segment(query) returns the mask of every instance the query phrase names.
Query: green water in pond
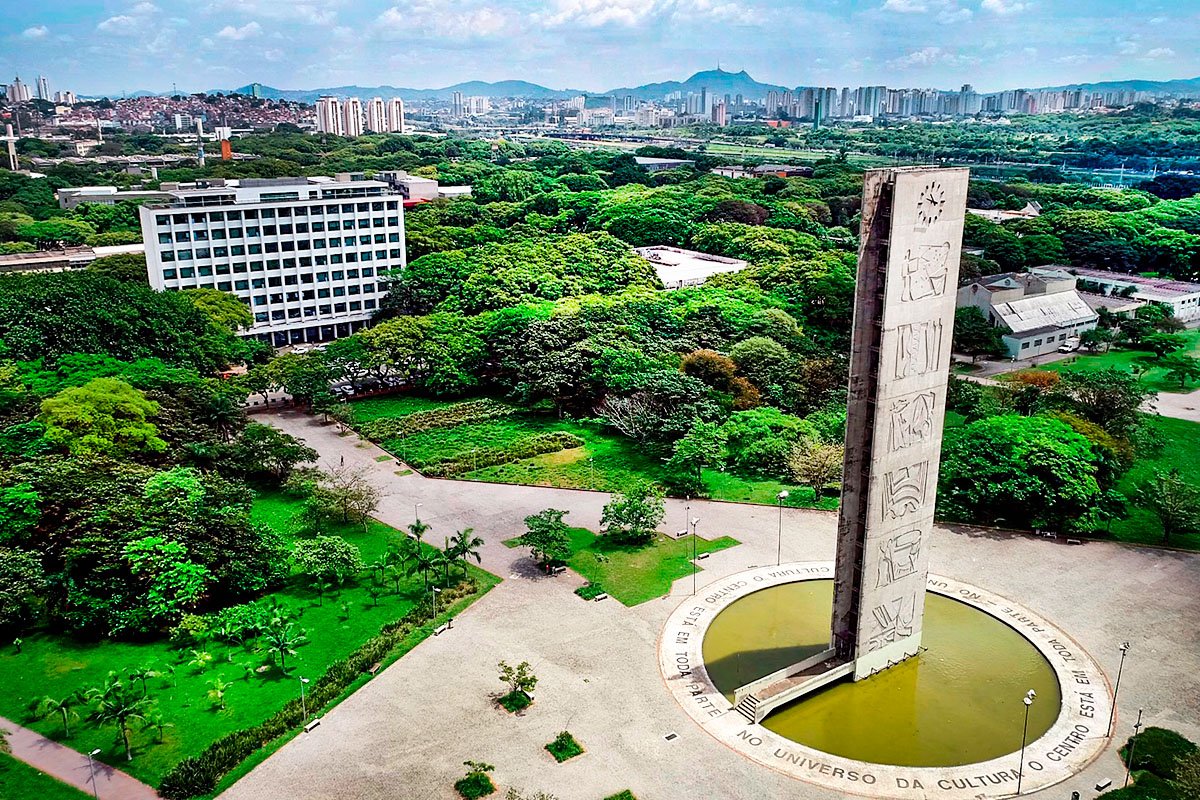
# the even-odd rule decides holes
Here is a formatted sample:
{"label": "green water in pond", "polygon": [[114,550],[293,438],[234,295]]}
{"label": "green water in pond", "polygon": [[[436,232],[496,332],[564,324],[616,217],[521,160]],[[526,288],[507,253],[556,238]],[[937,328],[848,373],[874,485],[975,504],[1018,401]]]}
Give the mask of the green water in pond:
{"label": "green water in pond", "polygon": [[[939,767],[976,763],[1014,752],[1020,748],[1025,709],[1021,699],[1031,687],[1038,695],[1029,715],[1029,742],[1036,740],[1055,723],[1062,695],[1051,666],[1030,642],[1004,623],[964,603],[928,593],[923,639],[927,652],[864,681],[839,683],[776,711],[763,720],[764,727],[808,747],[851,759],[898,766]],[[730,698],[737,687],[824,650],[828,645],[833,581],[807,581],[767,588],[734,602],[713,620],[702,643],[705,665],[714,684]]]}

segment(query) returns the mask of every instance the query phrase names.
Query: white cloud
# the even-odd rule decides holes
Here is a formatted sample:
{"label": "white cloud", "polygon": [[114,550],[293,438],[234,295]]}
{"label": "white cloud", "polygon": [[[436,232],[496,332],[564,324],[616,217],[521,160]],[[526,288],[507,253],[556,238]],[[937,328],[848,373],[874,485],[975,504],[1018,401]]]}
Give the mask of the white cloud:
{"label": "white cloud", "polygon": [[313,25],[325,25],[333,23],[337,17],[336,6],[341,4],[336,0],[329,0],[323,3],[316,0],[299,0],[295,2],[278,2],[278,0],[214,0],[203,10],[207,13],[223,14],[232,11],[243,17],[289,21]]}
{"label": "white cloud", "polygon": [[413,38],[423,36],[432,36],[457,40],[464,40],[494,37],[512,29],[513,19],[510,14],[492,6],[456,7],[434,0],[404,0],[384,11],[376,20],[376,25],[380,31],[391,37]]}
{"label": "white cloud", "polygon": [[239,28],[228,24],[217,33],[217,37],[233,41],[240,41],[255,37],[261,34],[262,30],[261,26],[256,21],[251,21]]}
{"label": "white cloud", "polygon": [[1149,50],[1145,55],[1145,58],[1153,59],[1174,57],[1176,54],[1174,50],[1168,47],[1160,47]]}
{"label": "white cloud", "polygon": [[679,5],[674,15],[676,19],[685,19],[691,17],[700,16],[717,21],[748,25],[763,22],[764,16],[757,9],[745,6],[735,2],[722,2],[718,0],[693,0],[693,5],[686,9]]}
{"label": "white cloud", "polygon": [[1135,35],[1126,38],[1118,39],[1117,44],[1118,53],[1124,55],[1132,55],[1138,53],[1140,49],[1140,45],[1138,41],[1139,36]]}
{"label": "white cloud", "polygon": [[131,13],[145,15],[156,13],[160,10],[157,6],[150,2],[140,2],[131,9]]}
{"label": "white cloud", "polygon": [[1020,0],[982,0],[981,6],[981,10],[985,10],[998,15],[1009,15],[1021,12],[1029,8],[1031,3]]}
{"label": "white cloud", "polygon": [[924,13],[930,8],[924,0],[886,0],[881,10],[902,13]]}
{"label": "white cloud", "polygon": [[278,62],[283,60],[285,54],[282,50],[273,48],[263,51],[263,57],[270,62]]}
{"label": "white cloud", "polygon": [[22,38],[35,40],[44,38],[48,35],[49,31],[48,27],[44,25],[39,25],[26,28],[21,34]]}
{"label": "white cloud", "polygon": [[1071,54],[1057,57],[1053,59],[1055,63],[1066,64],[1077,64],[1084,63],[1090,60],[1090,56],[1083,54]]}
{"label": "white cloud", "polygon": [[977,63],[978,59],[947,51],[937,46],[928,46],[921,49],[889,61],[888,66],[895,69],[902,69],[912,67],[924,67],[939,64],[954,66]]}
{"label": "white cloud", "polygon": [[134,17],[127,15],[115,15],[104,20],[98,24],[98,30],[108,33],[123,35],[129,35],[135,33],[139,25],[139,21]]}
{"label": "white cloud", "polygon": [[670,0],[552,0],[549,11],[532,15],[534,19],[549,27],[554,27],[571,24],[587,27],[598,27],[611,24],[627,26],[634,26],[648,18],[661,13],[675,4]]}
{"label": "white cloud", "polygon": [[938,21],[944,24],[954,24],[968,21],[974,16],[974,12],[969,8],[949,7],[939,13]]}

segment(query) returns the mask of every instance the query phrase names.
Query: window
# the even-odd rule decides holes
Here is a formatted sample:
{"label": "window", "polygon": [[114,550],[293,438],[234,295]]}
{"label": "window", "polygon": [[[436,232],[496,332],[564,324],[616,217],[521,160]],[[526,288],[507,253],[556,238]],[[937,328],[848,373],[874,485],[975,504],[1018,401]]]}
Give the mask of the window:
{"label": "window", "polygon": [[293,252],[295,249],[295,243],[292,241],[285,241],[281,243],[280,242],[282,251],[287,252]]}
{"label": "window", "polygon": [[304,309],[304,315],[307,317],[316,316],[316,310],[315,306],[305,306]]}
{"label": "window", "polygon": [[256,226],[247,226],[245,229],[245,233],[247,238],[260,238],[260,228]]}
{"label": "window", "polygon": [[345,259],[346,263],[357,263],[358,259],[358,254],[353,252],[345,254]]}
{"label": "window", "polygon": [[269,318],[268,314],[265,312],[255,313],[255,322],[267,322]]}
{"label": "window", "polygon": [[213,274],[213,268],[208,265],[204,266],[200,266],[198,269],[199,275],[206,277],[211,277]]}
{"label": "window", "polygon": [[395,227],[399,225],[399,217],[387,217],[387,223],[388,227]]}
{"label": "window", "polygon": [[333,289],[333,297],[342,297],[346,295],[345,287],[335,286]]}
{"label": "window", "polygon": [[290,208],[285,207],[278,209],[277,213],[279,217],[291,217],[292,212]]}
{"label": "window", "polygon": [[175,233],[175,242],[187,242],[191,241],[191,236],[190,232],[186,231],[180,231]]}
{"label": "window", "polygon": [[285,275],[284,278],[284,285],[297,285],[298,281],[298,277],[294,275]]}
{"label": "window", "polygon": [[318,309],[320,314],[327,315],[331,313],[331,306],[327,304],[319,305]]}
{"label": "window", "polygon": [[287,314],[288,318],[299,318],[301,315],[301,310],[297,308],[287,310]]}
{"label": "window", "polygon": [[335,313],[345,313],[346,309],[346,303],[334,303],[334,309]]}
{"label": "window", "polygon": [[176,224],[187,224],[187,214],[174,214],[173,217],[173,222]]}
{"label": "window", "polygon": [[293,232],[293,226],[289,224],[284,224],[279,226],[279,235],[291,235]]}
{"label": "window", "polygon": [[186,260],[192,260],[193,256],[192,251],[189,249],[185,250],[177,250],[177,256],[180,261]]}
{"label": "window", "polygon": [[1040,346],[1043,344],[1043,339],[1039,338],[1035,339],[1034,343],[1033,343],[1035,347]]}
{"label": "window", "polygon": [[342,254],[334,254],[330,256],[330,264],[342,264]]}
{"label": "window", "polygon": [[234,281],[235,290],[249,290],[249,282],[245,279]]}
{"label": "window", "polygon": [[372,227],[384,227],[384,218],[380,217],[376,218],[373,218],[372,223]]}
{"label": "window", "polygon": [[232,245],[230,248],[231,255],[236,256],[241,256],[245,255],[246,248],[245,245]]}
{"label": "window", "polygon": [[222,240],[226,239],[226,231],[223,229],[215,229],[211,231],[211,238],[214,240]]}
{"label": "window", "polygon": [[160,256],[161,261],[166,262],[174,262],[176,257],[174,251],[170,250],[161,251]]}
{"label": "window", "polygon": [[353,213],[354,209],[354,204],[341,204],[341,212],[349,214],[349,213]]}
{"label": "window", "polygon": [[232,283],[228,281],[222,281],[217,283],[217,289],[224,292],[228,292],[232,290]]}
{"label": "window", "polygon": [[199,230],[194,233],[194,241],[208,241],[209,235],[206,230]]}
{"label": "window", "polygon": [[267,270],[278,270],[280,267],[280,261],[277,259],[271,259],[266,262]]}
{"label": "window", "polygon": [[265,251],[268,253],[275,253],[279,252],[279,243],[275,242],[267,242],[265,245]]}
{"label": "window", "polygon": [[1028,342],[1023,342],[1021,345],[1021,349],[1024,350],[1024,349],[1028,349],[1030,345],[1029,344]]}
{"label": "window", "polygon": [[228,237],[232,239],[235,238],[243,238],[243,229],[239,227],[240,228],[228,228]]}
{"label": "window", "polygon": [[158,233],[158,242],[161,244],[168,244],[172,242],[172,235],[169,233]]}
{"label": "window", "polygon": [[160,226],[168,224],[170,220],[169,215],[156,215],[156,224]]}
{"label": "window", "polygon": [[243,273],[247,272],[247,265],[243,262],[238,262],[233,265],[233,269],[235,273]]}
{"label": "window", "polygon": [[393,200],[386,203],[386,210],[398,210],[398,201]]}
{"label": "window", "polygon": [[318,298],[328,298],[332,295],[329,288],[319,288],[317,291]]}
{"label": "window", "polygon": [[357,311],[361,310],[361,305],[362,307],[361,301],[351,301],[349,304],[349,311]]}
{"label": "window", "polygon": [[218,275],[226,275],[230,274],[230,265],[226,263],[227,264],[217,264],[216,271]]}
{"label": "window", "polygon": [[240,220],[242,217],[242,212],[238,210],[231,210],[226,212],[226,216],[227,220]]}
{"label": "window", "polygon": [[377,306],[377,302],[373,299],[369,299],[364,301],[364,308],[367,310],[374,310]]}
{"label": "window", "polygon": [[248,254],[260,254],[263,252],[261,244],[250,244],[248,247]]}
{"label": "window", "polygon": [[282,310],[271,311],[271,320],[282,320],[286,317]]}
{"label": "window", "polygon": [[228,257],[228,247],[216,247],[212,248],[213,258],[223,258]]}
{"label": "window", "polygon": [[[371,267],[363,267],[361,271],[362,277],[374,277],[374,269]],[[379,257],[381,258],[384,256],[380,255]]]}
{"label": "window", "polygon": [[357,226],[360,229],[368,229],[371,225],[370,220],[366,219],[359,219]]}
{"label": "window", "polygon": [[180,269],[180,278],[195,278],[195,272],[194,268],[190,267],[184,267]]}
{"label": "window", "polygon": [[316,274],[316,278],[317,282],[327,282],[329,278],[329,274],[326,272],[320,272]]}
{"label": "window", "polygon": [[280,287],[282,284],[282,278],[278,276],[272,276],[268,278],[268,286],[273,287]]}
{"label": "window", "polygon": [[210,213],[210,220],[215,221],[223,221],[225,218],[225,214],[221,211],[215,211]]}
{"label": "window", "polygon": [[251,261],[250,264],[250,269],[252,272],[259,271],[263,271],[264,267],[263,262],[259,261]]}
{"label": "window", "polygon": [[372,255],[370,251],[365,251],[360,254],[360,261],[372,261]]}
{"label": "window", "polygon": [[283,297],[282,293],[274,293],[270,295],[270,302],[274,304],[281,304],[283,301]]}
{"label": "window", "polygon": [[364,294],[372,294],[375,290],[375,284],[365,284],[361,287]]}
{"label": "window", "polygon": [[266,278],[255,278],[251,280],[251,284],[254,289],[258,289],[265,288],[266,284]]}
{"label": "window", "polygon": [[367,245],[371,244],[371,235],[361,235],[358,240],[359,244],[363,245]]}
{"label": "window", "polygon": [[332,280],[339,281],[344,279],[344,271],[334,271],[331,276]]}
{"label": "window", "polygon": [[260,211],[262,219],[275,219],[276,214],[274,209],[267,208]]}
{"label": "window", "polygon": [[325,232],[325,224],[322,222],[313,222],[311,225],[312,232]]}
{"label": "window", "polygon": [[253,209],[247,209],[244,213],[245,219],[258,219],[259,217],[258,211]]}
{"label": "window", "polygon": [[380,211],[384,210],[384,203],[381,201],[377,201],[371,203],[370,207],[372,211]]}
{"label": "window", "polygon": [[388,241],[392,243],[397,243],[400,241],[400,237],[399,233],[392,233],[388,235]]}
{"label": "window", "polygon": [[167,280],[173,280],[177,278],[177,270],[173,269],[163,269],[162,274],[163,278]]}
{"label": "window", "polygon": [[364,202],[356,203],[356,210],[362,212],[369,211],[369,203]]}
{"label": "window", "polygon": [[276,235],[277,229],[275,225],[264,225],[262,228],[263,235]]}
{"label": "window", "polygon": [[309,227],[307,223],[297,223],[295,226],[295,230],[297,234],[308,233]]}

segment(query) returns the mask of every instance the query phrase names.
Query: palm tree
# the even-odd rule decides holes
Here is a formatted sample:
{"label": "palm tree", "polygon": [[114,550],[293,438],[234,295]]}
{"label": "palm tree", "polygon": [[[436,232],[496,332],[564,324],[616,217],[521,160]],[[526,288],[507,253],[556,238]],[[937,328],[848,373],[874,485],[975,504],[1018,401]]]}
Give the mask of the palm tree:
{"label": "palm tree", "polygon": [[144,697],[148,695],[147,680],[158,676],[157,672],[147,667],[135,667],[128,676],[130,681],[141,681]]}
{"label": "palm tree", "polygon": [[424,523],[419,518],[407,526],[408,531],[416,540],[420,541],[423,537],[424,534],[430,530],[430,526],[428,524]]}
{"label": "palm tree", "polygon": [[473,528],[467,528],[453,535],[450,540],[454,556],[462,560],[464,579],[468,573],[468,558],[474,558],[477,563],[481,563],[481,556],[480,549],[485,543],[481,537],[474,535]]}
{"label": "palm tree", "polygon": [[57,715],[61,717],[64,728],[64,738],[70,738],[69,724],[72,719],[79,719],[74,707],[84,702],[79,692],[75,692],[58,699],[48,696],[43,697],[32,704],[32,712],[37,719],[44,719],[50,716]]}
{"label": "palm tree", "polygon": [[306,637],[303,632],[296,632],[293,624],[277,617],[263,632],[262,636],[268,653],[279,656],[281,671],[286,672],[286,656],[296,654],[295,648],[306,641]]}
{"label": "palm tree", "polygon": [[95,705],[89,719],[97,725],[112,725],[118,728],[128,761],[132,761],[132,754],[128,724],[132,721],[144,721],[151,704],[147,697],[138,695],[135,689],[120,680],[115,672],[110,672],[104,686],[90,691],[87,696]]}
{"label": "palm tree", "polygon": [[225,697],[225,693],[231,685],[229,682],[224,682],[221,676],[217,676],[217,678],[208,682],[209,688],[207,696],[219,709],[226,709]]}
{"label": "palm tree", "polygon": [[167,722],[161,713],[156,711],[147,715],[142,725],[143,730],[151,728],[155,728],[158,733],[158,743],[162,745],[164,737],[164,730],[168,727],[176,727],[173,723]]}
{"label": "palm tree", "polygon": [[233,429],[244,416],[242,409],[232,398],[223,394],[212,395],[209,400],[200,410],[198,415],[201,421],[208,424],[218,431],[224,441],[228,442]]}
{"label": "palm tree", "polygon": [[412,575],[418,572],[422,575],[425,591],[429,589],[428,571],[436,567],[437,562],[434,556],[423,547],[417,547],[413,552],[407,568],[407,574]]}
{"label": "palm tree", "polygon": [[444,585],[449,586],[450,577],[449,573],[450,567],[457,555],[452,551],[449,537],[445,537],[443,549],[435,552],[432,556],[435,567],[442,567],[444,572]]}

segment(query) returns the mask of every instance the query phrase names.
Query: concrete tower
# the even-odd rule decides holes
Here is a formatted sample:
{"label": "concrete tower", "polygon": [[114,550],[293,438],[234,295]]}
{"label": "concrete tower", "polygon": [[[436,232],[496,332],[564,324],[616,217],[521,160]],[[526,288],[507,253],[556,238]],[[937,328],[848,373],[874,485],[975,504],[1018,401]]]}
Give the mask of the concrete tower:
{"label": "concrete tower", "polygon": [[839,661],[852,662],[857,681],[919,653],[928,567],[928,544],[933,522],[968,177],[967,169],[911,168],[869,170],[865,179],[851,360],[842,501],[839,520],[831,642]]}

